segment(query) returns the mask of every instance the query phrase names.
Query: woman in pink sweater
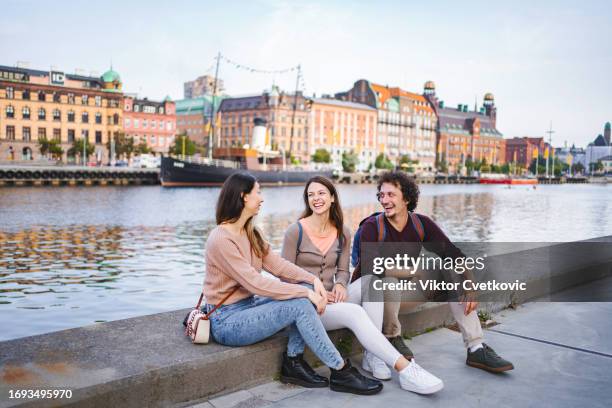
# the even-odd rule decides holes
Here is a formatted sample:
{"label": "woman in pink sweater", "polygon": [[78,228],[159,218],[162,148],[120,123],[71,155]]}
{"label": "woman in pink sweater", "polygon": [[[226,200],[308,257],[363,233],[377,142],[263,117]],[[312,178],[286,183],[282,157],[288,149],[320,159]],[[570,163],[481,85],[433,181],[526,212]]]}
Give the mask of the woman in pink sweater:
{"label": "woman in pink sweater", "polygon": [[[253,218],[258,212],[263,202],[258,181],[249,173],[235,173],[227,179],[221,190],[216,207],[216,227],[211,231],[206,244],[206,265],[207,269],[203,290],[207,300],[203,308],[205,312],[212,310],[227,294],[232,293],[223,304],[210,315],[211,335],[216,342],[230,346],[246,346],[263,340],[288,327],[288,349],[283,359],[282,380],[308,387],[325,387],[329,385],[332,390],[366,395],[378,393],[382,388],[382,383],[364,376],[342,358],[328,336],[318,314],[324,313],[327,302],[327,292],[318,278],[273,252],[261,233],[253,224]],[[304,344],[308,345],[317,357],[332,370],[330,379],[317,375],[304,360],[300,351]],[[270,279],[260,275],[263,268],[281,280]],[[312,289],[299,284],[311,285]]]}

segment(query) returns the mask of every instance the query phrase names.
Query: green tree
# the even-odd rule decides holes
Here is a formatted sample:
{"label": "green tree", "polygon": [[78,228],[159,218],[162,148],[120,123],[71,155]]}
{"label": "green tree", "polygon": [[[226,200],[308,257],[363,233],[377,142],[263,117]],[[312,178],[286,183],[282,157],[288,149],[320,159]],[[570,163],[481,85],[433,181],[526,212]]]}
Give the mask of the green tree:
{"label": "green tree", "polygon": [[55,139],[51,139],[49,143],[49,148],[48,150],[51,155],[52,158],[56,159],[61,161],[64,151],[62,147],[61,146],[59,141]]}
{"label": "green tree", "polygon": [[176,155],[183,155],[183,144],[184,146],[184,152],[186,156],[192,156],[196,153],[197,149],[196,143],[189,138],[186,134],[181,134],[176,137],[173,145],[170,150],[170,153]]}
{"label": "green tree", "polygon": [[471,157],[472,156],[468,156],[465,161],[465,165],[467,172],[468,175],[471,175],[472,172],[475,168],[475,164]]}
{"label": "green tree", "polygon": [[536,164],[538,165],[537,172],[538,176],[543,175],[545,175],[546,168],[545,165],[546,161],[545,160],[542,156],[540,156],[536,159],[532,159],[532,160],[528,168],[528,169],[532,174],[536,174]]}
{"label": "green tree", "polygon": [[83,161],[84,139],[75,139],[71,147],[68,151],[68,156],[79,157],[83,163],[86,162],[87,158],[94,153],[95,147],[92,143],[86,143],[85,152],[86,150],[86,157]]}
{"label": "green tree", "polygon": [[343,171],[346,172],[351,173],[355,172],[357,164],[359,163],[359,159],[357,155],[352,151],[350,152],[343,152],[342,157],[342,163]]}
{"label": "green tree", "polygon": [[39,150],[42,156],[46,156],[49,152],[50,146],[50,140],[45,136],[41,137],[39,137],[37,142]]}
{"label": "green tree", "polygon": [[601,171],[604,169],[604,165],[603,165],[602,161],[599,161],[591,163],[594,172],[595,171]]}
{"label": "green tree", "polygon": [[40,137],[38,140],[38,145],[40,152],[42,156],[46,156],[50,154],[52,158],[59,159],[61,160],[62,154],[63,156],[64,151],[61,146],[59,141],[56,139],[49,139],[45,137]]}
{"label": "green tree", "polygon": [[[476,171],[477,170],[483,172],[487,172],[490,170],[490,166],[489,166],[487,161],[486,158],[482,158],[481,160],[476,162],[474,167]],[[484,168],[485,170],[482,169]]]}
{"label": "green tree", "polygon": [[380,153],[376,158],[375,163],[375,167],[378,169],[383,169],[392,170],[394,167],[393,163],[382,153]]}
{"label": "green tree", "polygon": [[[133,137],[128,137],[122,132],[116,132],[113,136],[114,142],[115,154],[117,158],[124,157],[129,159],[135,150],[134,140]],[[106,145],[108,150],[111,151],[111,144],[109,139]]]}
{"label": "green tree", "polygon": [[437,170],[443,173],[448,173],[448,164],[444,155],[441,159],[436,158],[435,167]]}
{"label": "green tree", "polygon": [[137,145],[135,147],[135,153],[140,154],[147,154],[151,153],[152,150],[148,146],[146,142],[142,141]]}
{"label": "green tree", "polygon": [[576,163],[572,165],[572,173],[575,174],[579,173],[583,173],[585,169],[584,165],[581,163]]}
{"label": "green tree", "polygon": [[329,151],[323,148],[318,148],[315,152],[312,157],[312,160],[316,163],[330,163],[331,161],[331,155]]}

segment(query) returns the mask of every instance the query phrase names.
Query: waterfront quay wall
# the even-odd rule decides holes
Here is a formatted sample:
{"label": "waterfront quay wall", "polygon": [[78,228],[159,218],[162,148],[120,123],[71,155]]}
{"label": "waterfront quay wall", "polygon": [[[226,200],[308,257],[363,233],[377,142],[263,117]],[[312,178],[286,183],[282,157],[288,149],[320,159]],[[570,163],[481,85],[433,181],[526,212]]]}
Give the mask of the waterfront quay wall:
{"label": "waterfront quay wall", "polygon": [[53,166],[20,166],[0,165],[0,186],[71,186],[82,185],[86,186],[101,185],[150,185],[159,184],[159,169],[119,167]]}
{"label": "waterfront quay wall", "polygon": [[[277,378],[282,354],[286,346],[286,337],[283,333],[251,346],[234,348],[212,343],[205,345],[193,345],[183,333],[182,321],[189,309],[175,311],[98,324],[41,335],[0,342],[0,407],[50,407],[54,406],[77,407],[181,407],[190,401],[201,400],[247,388]],[[577,257],[571,243],[548,244],[540,243],[519,245],[509,244],[507,251],[500,254],[502,261],[521,259],[520,264],[514,265],[525,277],[529,290],[519,294],[511,293],[505,298],[488,303],[482,303],[480,308],[493,312],[612,275],[612,251],[594,250],[587,263],[583,257]],[[400,317],[406,334],[414,334],[452,323],[452,317],[447,303],[427,303],[416,309],[402,312]],[[72,398],[59,400],[49,399],[28,400],[8,398],[10,390],[67,389],[72,391]],[[330,331],[330,337],[344,355],[349,356],[361,351],[358,341],[346,330]],[[611,244],[612,236],[597,238],[597,243]],[[313,355],[307,352],[307,359],[316,364]],[[197,297],[198,288],[194,288],[193,299]]]}

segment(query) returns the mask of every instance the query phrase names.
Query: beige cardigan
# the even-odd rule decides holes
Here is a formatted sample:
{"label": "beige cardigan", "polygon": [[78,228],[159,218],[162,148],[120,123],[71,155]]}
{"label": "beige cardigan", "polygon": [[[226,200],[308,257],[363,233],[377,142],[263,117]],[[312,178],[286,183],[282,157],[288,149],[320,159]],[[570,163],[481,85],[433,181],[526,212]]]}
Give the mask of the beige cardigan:
{"label": "beige cardigan", "polygon": [[282,256],[286,259],[311,273],[316,276],[321,280],[328,291],[332,290],[335,283],[340,283],[347,288],[350,276],[349,266],[350,258],[351,233],[349,228],[344,225],[343,232],[343,247],[336,268],[337,252],[339,243],[337,238],[325,255],[315,246],[309,238],[305,230],[303,231],[299,254],[297,254],[297,244],[299,232],[298,224],[297,222],[290,225],[285,234],[283,243]]}

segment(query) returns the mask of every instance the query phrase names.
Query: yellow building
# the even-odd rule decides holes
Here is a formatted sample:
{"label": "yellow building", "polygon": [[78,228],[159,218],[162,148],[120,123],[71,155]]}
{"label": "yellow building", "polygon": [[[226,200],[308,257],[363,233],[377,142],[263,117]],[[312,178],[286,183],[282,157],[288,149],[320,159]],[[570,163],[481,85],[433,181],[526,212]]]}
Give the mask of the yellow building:
{"label": "yellow building", "polygon": [[40,138],[54,139],[60,141],[63,151],[62,160],[67,163],[76,159],[68,154],[75,140],[84,139],[90,144],[94,144],[94,153],[87,160],[102,163],[108,163],[110,154],[107,144],[111,136],[122,130],[123,95],[120,76],[111,69],[99,77],[86,76],[55,71],[44,71],[4,66],[0,66],[0,162],[7,161],[37,160],[42,158],[38,142]]}

